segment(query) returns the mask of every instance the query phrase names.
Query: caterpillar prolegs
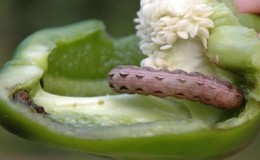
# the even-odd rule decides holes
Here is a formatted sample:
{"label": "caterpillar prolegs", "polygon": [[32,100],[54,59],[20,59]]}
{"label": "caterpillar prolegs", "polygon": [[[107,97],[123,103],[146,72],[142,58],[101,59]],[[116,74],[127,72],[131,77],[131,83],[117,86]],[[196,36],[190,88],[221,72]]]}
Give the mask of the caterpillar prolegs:
{"label": "caterpillar prolegs", "polygon": [[115,91],[121,93],[134,94],[147,95],[151,95],[161,97],[172,97],[189,100],[203,102],[201,103],[212,105],[219,108],[225,108],[229,109],[236,108],[242,106],[244,99],[242,93],[237,89],[230,83],[213,77],[204,75],[198,72],[187,73],[187,72],[180,70],[171,71],[165,70],[156,70],[151,68],[143,67],[143,68],[135,66],[119,66],[110,71],[108,78],[108,82],[110,87]]}

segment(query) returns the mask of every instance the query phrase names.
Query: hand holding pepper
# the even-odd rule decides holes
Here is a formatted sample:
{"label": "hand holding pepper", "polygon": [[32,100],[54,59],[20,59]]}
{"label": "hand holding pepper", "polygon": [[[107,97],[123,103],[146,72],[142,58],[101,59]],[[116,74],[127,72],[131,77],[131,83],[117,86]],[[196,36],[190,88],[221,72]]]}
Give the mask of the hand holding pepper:
{"label": "hand holding pepper", "polygon": [[260,1],[258,0],[235,0],[235,2],[237,6],[239,12],[242,13],[255,13],[259,14],[260,12]]}

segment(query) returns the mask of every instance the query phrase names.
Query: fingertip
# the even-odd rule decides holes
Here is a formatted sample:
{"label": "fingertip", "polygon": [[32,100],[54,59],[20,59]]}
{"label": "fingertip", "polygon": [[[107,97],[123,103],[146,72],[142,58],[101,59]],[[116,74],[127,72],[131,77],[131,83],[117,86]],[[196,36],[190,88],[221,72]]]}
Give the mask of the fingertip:
{"label": "fingertip", "polygon": [[237,5],[237,6],[239,13],[260,13],[260,0],[234,0],[236,5]]}

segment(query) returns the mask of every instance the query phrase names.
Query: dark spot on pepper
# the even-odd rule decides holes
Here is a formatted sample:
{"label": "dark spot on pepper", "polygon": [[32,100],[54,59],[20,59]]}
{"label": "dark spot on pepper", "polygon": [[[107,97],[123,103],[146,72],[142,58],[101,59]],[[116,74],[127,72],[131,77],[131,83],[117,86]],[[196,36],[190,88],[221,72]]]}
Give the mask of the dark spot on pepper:
{"label": "dark spot on pepper", "polygon": [[105,101],[104,100],[100,100],[97,102],[99,103],[97,104],[101,106],[105,104]]}
{"label": "dark spot on pepper", "polygon": [[37,104],[33,103],[28,92],[29,91],[23,90],[18,90],[14,92],[12,96],[13,101],[17,103],[21,103],[28,107],[32,107],[32,109],[34,109],[37,113],[44,114],[48,114],[42,106],[38,106]]}
{"label": "dark spot on pepper", "polygon": [[31,101],[28,91],[24,90],[17,90],[17,91],[13,93],[12,98],[14,102],[19,102],[23,104],[28,105],[32,102]]}
{"label": "dark spot on pepper", "polygon": [[38,113],[43,114],[47,114],[47,112],[45,111],[44,107],[36,105],[37,104],[32,104],[33,109]]}

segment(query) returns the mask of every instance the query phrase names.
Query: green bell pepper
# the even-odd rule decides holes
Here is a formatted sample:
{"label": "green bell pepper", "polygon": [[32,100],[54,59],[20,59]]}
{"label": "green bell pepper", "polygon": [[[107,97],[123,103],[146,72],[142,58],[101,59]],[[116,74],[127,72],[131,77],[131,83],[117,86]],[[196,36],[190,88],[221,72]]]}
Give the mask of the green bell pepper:
{"label": "green bell pepper", "polygon": [[[112,92],[107,85],[106,80],[108,71],[115,66],[123,64],[138,64],[143,57],[138,48],[138,39],[134,36],[118,39],[114,39],[105,33],[104,26],[101,22],[93,20],[79,23],[68,26],[40,31],[32,35],[22,42],[15,52],[15,57],[4,66],[0,73],[0,121],[2,126],[11,132],[22,137],[35,141],[45,143],[59,147],[79,150],[98,155],[104,155],[118,159],[129,160],[151,159],[149,160],[188,159],[200,160],[205,159],[219,159],[229,156],[247,146],[255,137],[259,131],[260,113],[260,105],[257,98],[250,96],[243,108],[231,111],[216,109],[200,103],[185,100],[165,99],[147,96],[133,95],[118,95]],[[21,96],[16,99],[19,93],[26,94]],[[247,87],[251,85],[242,84]]]}

